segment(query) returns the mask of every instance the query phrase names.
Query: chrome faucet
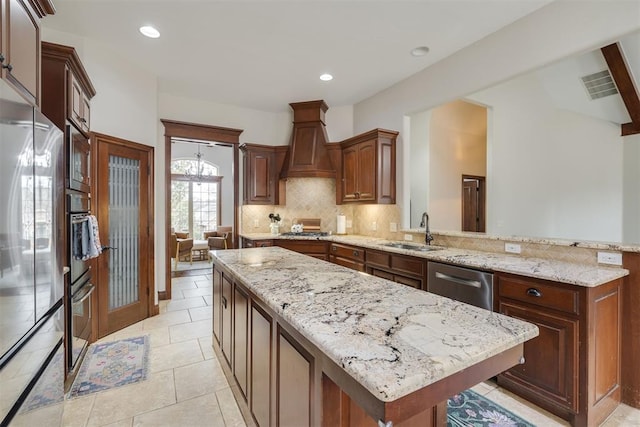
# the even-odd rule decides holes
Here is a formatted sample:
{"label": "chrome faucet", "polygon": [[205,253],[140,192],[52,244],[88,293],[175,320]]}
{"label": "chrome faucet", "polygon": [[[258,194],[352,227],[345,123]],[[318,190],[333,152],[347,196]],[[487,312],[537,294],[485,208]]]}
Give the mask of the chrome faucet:
{"label": "chrome faucet", "polygon": [[420,223],[420,227],[425,227],[425,233],[426,231],[425,240],[426,245],[430,245],[432,240],[434,240],[434,239],[430,232],[429,227],[429,217],[426,211],[422,214],[422,218]]}

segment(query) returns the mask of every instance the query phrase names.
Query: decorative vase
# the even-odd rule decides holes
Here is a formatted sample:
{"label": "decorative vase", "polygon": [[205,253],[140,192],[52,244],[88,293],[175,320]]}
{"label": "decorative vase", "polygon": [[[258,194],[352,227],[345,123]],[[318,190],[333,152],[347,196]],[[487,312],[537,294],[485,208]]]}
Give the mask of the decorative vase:
{"label": "decorative vase", "polygon": [[271,223],[270,226],[271,234],[274,235],[278,235],[279,233],[279,225],[276,223]]}

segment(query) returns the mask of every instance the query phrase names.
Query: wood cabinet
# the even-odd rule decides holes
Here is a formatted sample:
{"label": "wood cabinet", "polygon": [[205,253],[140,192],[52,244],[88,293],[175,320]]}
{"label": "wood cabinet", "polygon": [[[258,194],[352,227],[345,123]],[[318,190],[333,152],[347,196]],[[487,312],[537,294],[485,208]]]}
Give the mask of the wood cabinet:
{"label": "wood cabinet", "polygon": [[35,106],[40,106],[41,41],[40,22],[44,16],[55,13],[55,9],[50,0],[0,0],[0,25],[2,29],[0,36],[0,61],[1,65],[0,76],[16,89],[26,101]]}
{"label": "wood cabinet", "polygon": [[524,364],[518,365],[498,376],[498,384],[578,426],[597,426],[613,411],[620,401],[620,383],[621,279],[593,288],[581,287],[507,274],[497,273],[496,277],[497,289],[497,311],[535,324],[539,327],[540,335],[524,344]]}
{"label": "wood cabinet", "polygon": [[220,304],[221,318],[221,333],[220,342],[222,351],[227,363],[231,366],[232,356],[232,306],[233,302],[232,295],[232,283],[227,276],[223,274],[222,279],[221,306]]}
{"label": "wood cabinet", "polygon": [[42,110],[60,129],[65,129],[68,120],[82,133],[87,135],[90,130],[90,101],[96,93],[95,89],[77,53],[73,47],[46,42],[42,42]]}
{"label": "wood cabinet", "polygon": [[335,243],[331,243],[329,249],[329,261],[333,263],[359,271],[365,272],[365,250],[362,248],[354,246]]}
{"label": "wood cabinet", "polygon": [[315,400],[313,383],[314,379],[314,357],[307,351],[294,339],[281,328],[278,328],[277,357],[277,387],[276,391],[277,411],[276,425],[283,426],[297,426],[301,427],[314,425],[311,416],[312,412],[311,403]]}
{"label": "wood cabinet", "polygon": [[361,203],[394,204],[396,195],[396,139],[398,132],[379,129],[375,129],[369,132],[356,136],[341,142],[342,151],[340,172],[339,176],[340,182],[337,198],[338,203]]}
{"label": "wood cabinet", "polygon": [[280,173],[286,154],[287,146],[270,146],[255,144],[243,144],[240,147],[244,155],[243,160],[244,179],[243,204],[260,204],[273,205],[285,203],[285,181],[279,178]]}
{"label": "wood cabinet", "polygon": [[221,327],[222,323],[222,274],[221,270],[214,268],[213,273],[212,307],[213,313],[213,339],[219,343],[222,335],[222,331]]}
{"label": "wood cabinet", "polygon": [[277,246],[323,260],[327,261],[328,259],[327,251],[328,243],[324,241],[312,240],[287,240],[279,239],[274,242]]}
{"label": "wood cabinet", "polygon": [[367,249],[366,254],[366,271],[370,274],[413,287],[417,289],[426,290],[427,276],[427,259],[391,253],[387,252]]}
{"label": "wood cabinet", "polygon": [[249,248],[268,247],[273,246],[273,242],[274,243],[272,239],[263,239],[255,240],[244,237],[242,237],[242,248]]}
{"label": "wood cabinet", "polygon": [[234,284],[233,299],[233,372],[243,396],[246,401],[248,388],[248,350],[249,338],[248,334],[249,308],[249,298],[246,292],[238,286]]}
{"label": "wood cabinet", "polygon": [[251,382],[249,405],[252,414],[258,426],[267,426],[271,425],[272,389],[272,373],[271,369],[273,353],[272,350],[273,318],[252,301],[251,310],[251,355],[250,357],[251,371],[250,384]]}

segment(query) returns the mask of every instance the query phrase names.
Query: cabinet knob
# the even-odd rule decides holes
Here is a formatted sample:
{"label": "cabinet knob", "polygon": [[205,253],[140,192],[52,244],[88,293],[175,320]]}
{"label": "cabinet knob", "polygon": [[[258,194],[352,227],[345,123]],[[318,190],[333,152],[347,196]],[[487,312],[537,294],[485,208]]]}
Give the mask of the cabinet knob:
{"label": "cabinet knob", "polygon": [[542,293],[538,290],[534,288],[529,288],[527,291],[527,295],[535,297],[541,297],[542,295]]}
{"label": "cabinet knob", "polygon": [[80,120],[82,123],[87,123],[87,120],[83,117],[81,117]]}
{"label": "cabinet knob", "polygon": [[12,71],[13,67],[11,64],[6,64],[8,65],[2,64],[2,68],[5,69],[9,70],[7,71]]}
{"label": "cabinet knob", "polygon": [[3,54],[1,52],[0,55],[0,63],[4,62],[5,60],[5,58]]}
{"label": "cabinet knob", "polygon": [[357,256],[355,257],[359,256],[359,251],[355,250],[353,252],[353,256]]}
{"label": "cabinet knob", "polygon": [[332,246],[332,251],[336,252],[337,251],[337,247],[336,246]]}

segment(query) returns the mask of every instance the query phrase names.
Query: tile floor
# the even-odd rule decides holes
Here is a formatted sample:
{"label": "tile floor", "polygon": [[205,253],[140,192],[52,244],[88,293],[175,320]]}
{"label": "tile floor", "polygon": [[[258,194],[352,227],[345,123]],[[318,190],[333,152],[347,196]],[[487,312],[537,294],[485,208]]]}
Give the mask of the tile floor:
{"label": "tile floor", "polygon": [[[107,341],[145,334],[150,335],[150,373],[148,379],[140,383],[74,399],[30,413],[28,417],[18,417],[12,425],[17,426],[50,426],[79,427],[99,426],[122,427],[155,426],[246,426],[221,367],[212,348],[211,275],[174,278],[172,282],[173,300],[160,302],[160,315],[147,319],[102,339]],[[526,402],[492,383],[486,382],[473,387],[475,391],[482,394],[539,427],[569,426],[568,423]],[[622,404],[603,426],[640,426],[640,411]]]}

